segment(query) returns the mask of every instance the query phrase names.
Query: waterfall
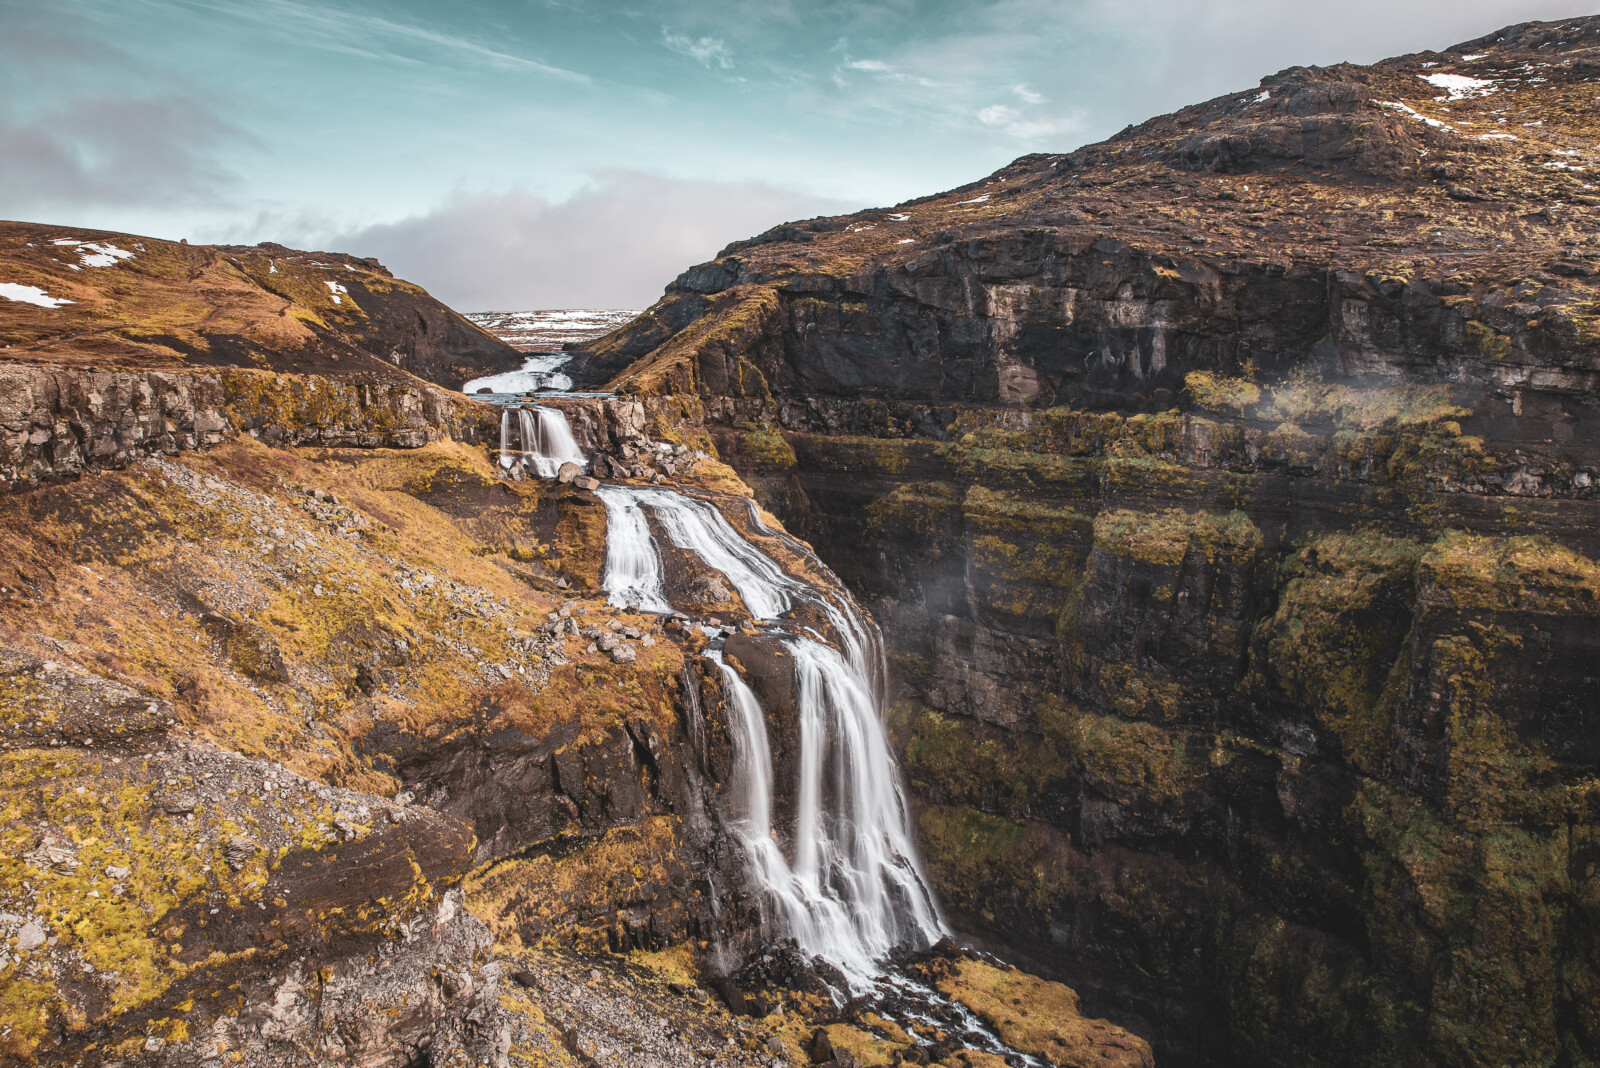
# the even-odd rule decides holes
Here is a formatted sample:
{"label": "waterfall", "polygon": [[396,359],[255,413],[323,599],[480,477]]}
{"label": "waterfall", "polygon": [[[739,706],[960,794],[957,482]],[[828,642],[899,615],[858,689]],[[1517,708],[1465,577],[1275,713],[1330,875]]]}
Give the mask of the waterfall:
{"label": "waterfall", "polygon": [[[556,409],[541,407],[503,409],[501,424],[500,464],[508,469],[519,460],[542,478],[554,478],[563,463],[572,462],[585,467],[587,459],[575,441],[565,413]],[[520,450],[513,450],[511,446],[513,420],[516,427]]]}
{"label": "waterfall", "polygon": [[[608,510],[606,588],[611,604],[666,611],[659,560],[643,510],[648,507],[668,539],[723,574],[756,618],[772,621],[801,602],[820,607],[834,628],[843,652],[816,637],[792,633],[780,637],[796,669],[800,746],[795,827],[787,833],[772,826],[773,770],[764,712],[755,693],[716,651],[706,654],[718,664],[728,697],[735,765],[728,820],[746,848],[752,882],[766,894],[783,935],[838,965],[854,984],[867,984],[878,960],[899,944],[929,945],[944,933],[931,892],[919,868],[909,830],[908,811],[881,721],[884,668],[881,636],[844,591],[823,591],[787,574],[772,558],[741,536],[713,504],[664,489],[605,486],[599,492]],[[763,534],[776,536],[754,517]],[[779,842],[790,842],[790,857]]]}
{"label": "waterfall", "polygon": [[646,611],[664,614],[671,612],[663,588],[660,557],[637,498],[638,490],[603,484],[597,491],[607,510],[607,555],[603,581],[609,603],[617,607],[636,607]]}

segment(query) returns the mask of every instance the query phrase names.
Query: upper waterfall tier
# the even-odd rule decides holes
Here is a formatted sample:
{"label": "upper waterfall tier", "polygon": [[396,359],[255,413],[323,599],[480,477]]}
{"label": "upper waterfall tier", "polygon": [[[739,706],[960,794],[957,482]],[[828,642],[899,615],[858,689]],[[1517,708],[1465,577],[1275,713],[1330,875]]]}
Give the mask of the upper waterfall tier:
{"label": "upper waterfall tier", "polygon": [[[507,469],[519,461],[544,478],[554,478],[562,464],[570,462],[583,466],[587,464],[587,458],[575,441],[565,413],[555,409],[542,407],[526,407],[504,410],[501,420],[500,464]],[[513,437],[517,442],[517,449],[512,446]]]}

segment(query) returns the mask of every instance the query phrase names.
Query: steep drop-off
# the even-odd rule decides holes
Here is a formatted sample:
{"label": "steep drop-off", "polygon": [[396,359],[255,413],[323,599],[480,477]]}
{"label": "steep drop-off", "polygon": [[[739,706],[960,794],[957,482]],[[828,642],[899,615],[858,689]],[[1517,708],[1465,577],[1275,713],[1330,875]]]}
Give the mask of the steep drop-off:
{"label": "steep drop-off", "polygon": [[1079,989],[1088,1007],[1153,1038],[1163,1064],[1589,1064],[1600,1058],[1600,676],[1600,392],[1600,18],[1518,26],[1450,49],[1362,67],[1296,68],[1067,155],[1028,156],[970,187],[881,210],[780,226],[684,273],[653,309],[575,358],[573,377],[702,412],[723,459],[873,607],[891,647],[899,736],[925,854],[950,914],[965,931]]}
{"label": "steep drop-off", "polygon": [[[608,492],[692,500],[789,587],[848,602],[832,573],[749,502],[747,486],[713,457],[695,405],[660,399],[571,398],[527,421],[439,387],[496,346],[404,283],[359,285],[342,257],[203,248],[16,225],[23,250],[0,264],[0,333],[14,341],[0,365],[0,893],[0,1063],[88,1066],[596,1067],[944,1064],[994,1068],[996,1041],[1064,1063],[1149,1068],[1148,1044],[1115,1025],[1083,1015],[1074,991],[942,942],[896,958],[926,989],[920,1000],[840,997],[844,976],[782,938],[728,802],[742,771],[729,708],[734,679],[759,691],[780,784],[770,797],[777,839],[792,834],[799,723],[793,661],[774,628],[704,556],[661,538],[662,510],[644,519],[673,617],[607,603]],[[400,293],[420,341],[431,315],[455,324],[425,358],[392,364],[371,339]],[[520,453],[560,436],[563,455],[524,467]],[[512,448],[500,453],[500,427],[542,426]],[[287,305],[246,278],[305,290]],[[585,459],[601,484],[558,459]]]}

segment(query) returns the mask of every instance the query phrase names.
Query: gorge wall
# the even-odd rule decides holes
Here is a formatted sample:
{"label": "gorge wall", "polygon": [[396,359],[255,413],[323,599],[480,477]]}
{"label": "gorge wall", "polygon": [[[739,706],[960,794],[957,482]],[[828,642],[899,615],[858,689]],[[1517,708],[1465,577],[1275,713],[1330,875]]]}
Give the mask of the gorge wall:
{"label": "gorge wall", "polygon": [[[946,943],[899,953],[896,966],[922,983],[918,1001],[844,996],[844,976],[782,937],[736,824],[739,763],[728,694],[735,678],[759,691],[782,784],[770,798],[778,837],[793,835],[799,716],[794,660],[733,579],[663,533],[662,509],[645,510],[669,617],[607,602],[608,494],[667,498],[719,520],[772,582],[830,604],[850,601],[826,566],[750,503],[746,484],[715,458],[696,397],[572,397],[527,423],[447,389],[481,358],[520,360],[372,262],[282,249],[191,248],[138,237],[0,225],[0,352],[0,955],[0,1064],[170,1068],[223,1065],[512,1068],[941,1064],[991,1068],[1024,1050],[1056,1061],[1149,1068],[1149,1045],[1121,1027],[1083,1015],[1074,991]],[[556,420],[569,427],[592,476],[541,477],[502,428]]]}
{"label": "gorge wall", "polygon": [[1586,1064],[1600,1056],[1597,834],[1600,408],[1600,195],[1595,194],[1600,18],[1518,26],[1472,43],[1361,68],[1294,69],[1068,155],[1026,157],[973,186],[887,209],[781,226],[683,274],[653,310],[574,359],[575,378],[702,408],[719,452],[873,609],[891,646],[898,736],[926,857],[946,906],[963,931],[1079,989],[1088,1007],[1151,1037],[1164,1064]]}

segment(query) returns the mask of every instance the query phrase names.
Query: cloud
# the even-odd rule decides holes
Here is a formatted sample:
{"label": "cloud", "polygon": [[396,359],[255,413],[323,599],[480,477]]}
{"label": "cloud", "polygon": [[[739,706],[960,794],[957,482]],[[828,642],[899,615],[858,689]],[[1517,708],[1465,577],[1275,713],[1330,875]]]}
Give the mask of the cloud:
{"label": "cloud", "polygon": [[314,237],[321,246],[377,257],[398,275],[418,283],[446,302],[463,310],[580,307],[644,308],[656,300],[667,283],[690,265],[707,260],[728,242],[755,234],[786,220],[851,210],[852,205],[762,183],[686,180],[621,169],[597,172],[588,186],[559,203],[522,190],[458,194],[433,211],[396,222]]}
{"label": "cloud", "polygon": [[64,205],[160,205],[180,201],[212,203],[236,181],[237,175],[217,162],[224,150],[250,141],[248,137],[192,100],[174,96],[131,98],[108,95],[71,96],[31,118],[0,116],[0,200],[8,217],[28,214],[36,209]]}
{"label": "cloud", "polygon": [[714,63],[725,69],[732,66],[732,58],[724,41],[720,38],[705,36],[695,39],[686,35],[673,33],[663,27],[663,43],[671,50],[695,60],[708,68]]}
{"label": "cloud", "polygon": [[1046,98],[1041,94],[1024,85],[1019,84],[1012,87],[1012,92],[1025,103],[1033,105],[1044,103]]}
{"label": "cloud", "polygon": [[298,45],[389,63],[417,64],[421,61],[401,50],[408,46],[419,47],[435,55],[453,55],[494,69],[523,71],[578,84],[591,84],[589,75],[490,47],[464,34],[446,32],[433,27],[325,3],[312,4],[289,0],[145,0],[155,6],[168,5],[175,8],[231,16]]}
{"label": "cloud", "polygon": [[845,64],[852,69],[870,72],[887,72],[892,69],[888,64],[878,60],[856,60]]}
{"label": "cloud", "polygon": [[977,111],[977,119],[982,125],[1021,142],[1047,148],[1060,143],[1068,136],[1082,131],[1084,124],[1080,116],[1074,115],[1033,118],[1025,116],[1009,105],[996,104]]}

